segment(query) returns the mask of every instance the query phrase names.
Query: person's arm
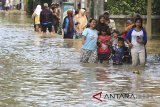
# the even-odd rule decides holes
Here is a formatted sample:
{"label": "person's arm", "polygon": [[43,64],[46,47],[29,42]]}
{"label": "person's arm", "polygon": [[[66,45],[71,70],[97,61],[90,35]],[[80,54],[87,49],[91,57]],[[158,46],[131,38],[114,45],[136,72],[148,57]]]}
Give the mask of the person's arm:
{"label": "person's arm", "polygon": [[127,32],[135,25],[133,24],[130,25],[126,27],[125,26],[125,31],[123,32]]}
{"label": "person's arm", "polygon": [[97,42],[97,46],[100,47],[102,44],[102,40],[101,40],[99,35]]}
{"label": "person's arm", "polygon": [[32,19],[33,21],[36,14],[34,12],[32,15]]}
{"label": "person's arm", "polygon": [[87,18],[86,16],[85,23],[85,24],[83,28],[85,29],[87,25],[88,21],[87,22]]}
{"label": "person's arm", "polygon": [[86,43],[85,42],[86,38],[85,36],[82,36],[82,44]]}
{"label": "person's arm", "polygon": [[147,43],[147,34],[145,30],[143,29],[144,36],[143,37],[143,44],[146,45]]}
{"label": "person's arm", "polygon": [[125,39],[129,47],[132,48],[133,46],[131,42],[131,36],[133,29],[129,30],[129,32],[127,34]]}
{"label": "person's arm", "polygon": [[65,35],[66,32],[66,28],[65,30],[66,22],[66,18],[68,17],[65,17],[63,21],[62,28]]}
{"label": "person's arm", "polygon": [[43,19],[42,12],[40,14],[40,24],[42,24]]}
{"label": "person's arm", "polygon": [[110,19],[109,27],[112,34],[116,29],[116,25],[114,20],[112,19]]}
{"label": "person's arm", "polygon": [[82,35],[82,44],[84,44],[88,33],[87,27],[83,32]]}

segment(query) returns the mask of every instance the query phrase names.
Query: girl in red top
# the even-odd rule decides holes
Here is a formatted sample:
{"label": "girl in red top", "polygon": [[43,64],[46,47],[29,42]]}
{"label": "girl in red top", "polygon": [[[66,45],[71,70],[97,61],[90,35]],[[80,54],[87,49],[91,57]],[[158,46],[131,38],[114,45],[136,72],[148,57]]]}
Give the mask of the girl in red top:
{"label": "girl in red top", "polygon": [[111,40],[110,34],[109,36],[107,31],[109,30],[105,29],[103,29],[99,32],[102,32],[99,34],[102,34],[98,36],[98,60],[101,64],[102,63],[105,61],[107,63],[109,63],[109,60],[111,56],[111,52],[110,45],[111,45],[110,38]]}

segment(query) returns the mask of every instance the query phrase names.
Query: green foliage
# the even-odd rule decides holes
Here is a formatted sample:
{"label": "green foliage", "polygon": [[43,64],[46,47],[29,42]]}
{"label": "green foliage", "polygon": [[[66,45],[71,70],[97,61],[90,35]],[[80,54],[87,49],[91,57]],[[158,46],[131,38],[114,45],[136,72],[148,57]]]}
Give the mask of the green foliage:
{"label": "green foliage", "polygon": [[27,0],[27,14],[32,14],[33,10],[33,2],[34,4],[33,0]]}
{"label": "green foliage", "polygon": [[111,14],[116,14],[120,15],[118,14],[128,15],[132,15],[136,12],[140,13],[141,14],[146,14],[147,12],[146,5],[147,7],[147,1],[145,0],[108,0],[106,4],[105,2],[105,10],[109,10]]}
{"label": "green foliage", "polygon": [[152,14],[156,15],[160,15],[160,0],[154,0],[152,6]]}

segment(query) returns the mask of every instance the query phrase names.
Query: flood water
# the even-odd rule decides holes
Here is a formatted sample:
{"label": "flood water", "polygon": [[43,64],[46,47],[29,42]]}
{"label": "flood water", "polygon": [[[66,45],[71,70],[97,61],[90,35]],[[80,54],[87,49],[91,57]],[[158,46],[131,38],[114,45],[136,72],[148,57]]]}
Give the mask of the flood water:
{"label": "flood water", "polygon": [[[62,36],[56,35],[51,38],[41,38],[39,34],[34,33],[33,27],[31,23],[32,22],[27,16],[19,15],[12,15],[5,13],[1,13],[0,18],[0,86],[0,107],[159,107],[160,103],[160,60],[157,53],[160,53],[159,40],[155,40],[149,41],[149,44],[147,46],[148,54],[147,63],[145,68],[137,67],[141,74],[135,74],[129,65],[116,66],[112,66],[112,64],[107,65],[93,64],[82,64],[79,62],[80,58],[80,54],[81,40],[63,40]],[[130,99],[128,98],[124,99],[122,98],[118,99],[114,98],[110,99],[105,97],[108,93],[112,94],[131,93],[135,95],[142,95],[142,98]],[[102,102],[95,99],[92,96],[102,91],[102,97],[101,95]]]}

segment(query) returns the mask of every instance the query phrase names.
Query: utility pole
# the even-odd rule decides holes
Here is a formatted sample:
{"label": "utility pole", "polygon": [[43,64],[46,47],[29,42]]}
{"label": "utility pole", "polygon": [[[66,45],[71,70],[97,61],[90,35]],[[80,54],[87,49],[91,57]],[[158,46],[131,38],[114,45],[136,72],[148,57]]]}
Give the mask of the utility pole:
{"label": "utility pole", "polygon": [[81,0],[81,8],[85,8],[85,0]]}
{"label": "utility pole", "polygon": [[102,15],[104,12],[104,4],[105,0],[99,0],[99,4],[98,8],[99,6],[98,10],[99,8],[98,15],[98,16]]}
{"label": "utility pole", "polygon": [[94,18],[98,19],[98,18],[102,13],[103,15],[104,9],[104,0],[95,0],[93,1],[94,3]]}
{"label": "utility pole", "polygon": [[147,4],[148,4],[147,9],[147,34],[149,39],[152,39],[152,23],[151,25],[152,21],[152,17],[151,19],[152,13],[152,0],[146,0],[148,1]]}
{"label": "utility pole", "polygon": [[94,1],[94,18],[97,18],[98,14],[97,16],[98,4],[98,0],[94,0],[93,3]]}
{"label": "utility pole", "polygon": [[24,11],[24,0],[21,0],[21,10]]}

